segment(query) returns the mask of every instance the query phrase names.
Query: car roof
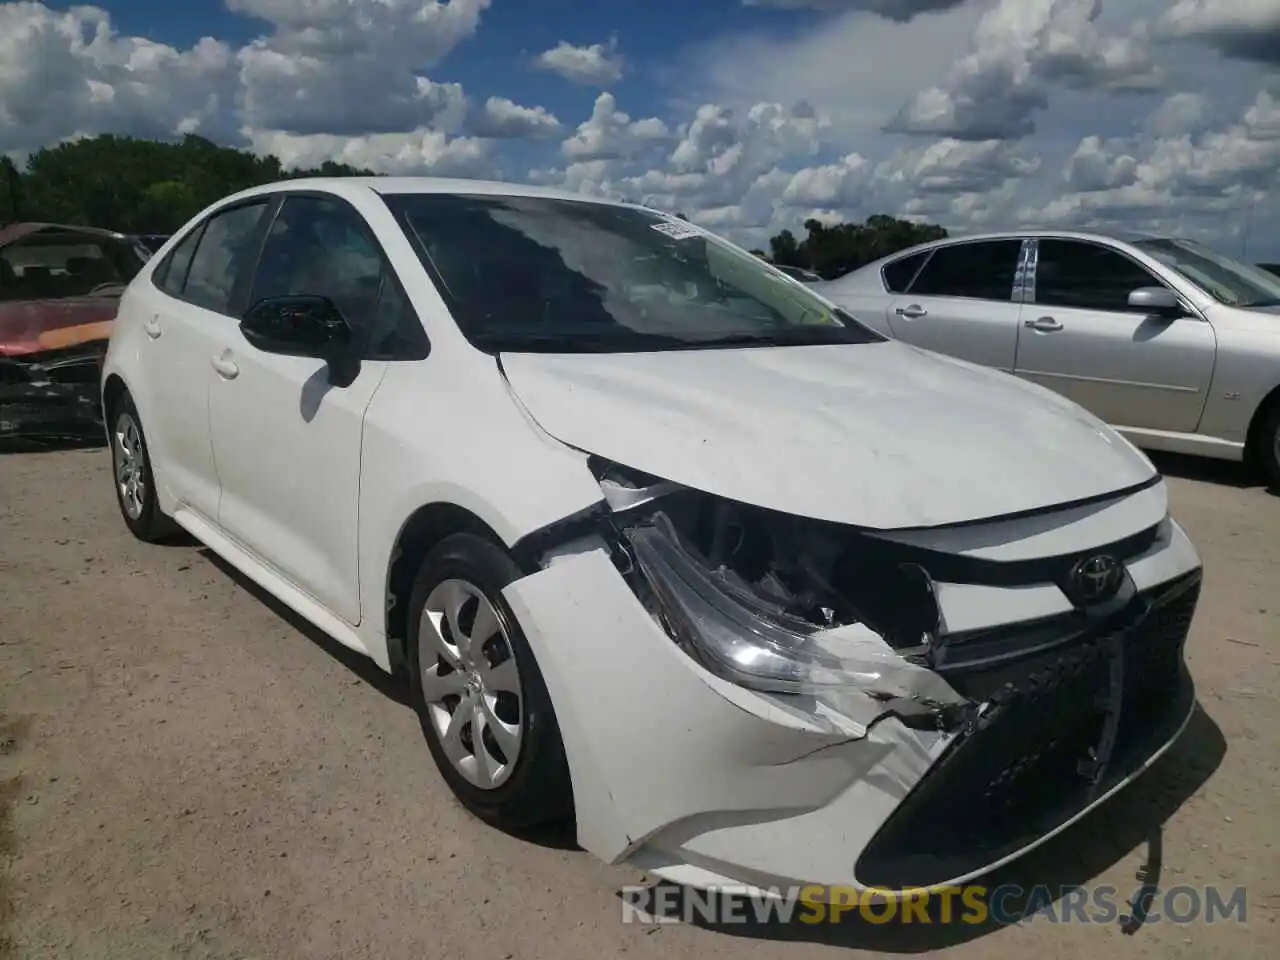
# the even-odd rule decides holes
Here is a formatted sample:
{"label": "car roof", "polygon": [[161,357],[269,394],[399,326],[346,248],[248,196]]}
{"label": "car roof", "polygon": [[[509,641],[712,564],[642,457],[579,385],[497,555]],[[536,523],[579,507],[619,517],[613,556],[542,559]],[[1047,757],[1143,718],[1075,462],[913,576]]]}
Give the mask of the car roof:
{"label": "car roof", "polygon": [[634,207],[638,205],[596,196],[589,196],[561,189],[530,184],[466,178],[363,176],[323,177],[286,179],[248,189],[235,196],[242,197],[294,190],[316,190],[339,193],[353,187],[366,189],[384,196],[403,194],[484,195],[557,199],[591,202],[623,207]]}
{"label": "car roof", "polygon": [[884,259],[889,259],[908,251],[922,250],[955,243],[997,240],[1049,239],[1099,240],[1127,243],[1177,238],[1171,235],[1114,230],[1106,231],[1089,231],[1053,228],[1026,228],[1018,230],[1009,230],[962,234],[954,234],[942,239],[928,241],[894,253]]}

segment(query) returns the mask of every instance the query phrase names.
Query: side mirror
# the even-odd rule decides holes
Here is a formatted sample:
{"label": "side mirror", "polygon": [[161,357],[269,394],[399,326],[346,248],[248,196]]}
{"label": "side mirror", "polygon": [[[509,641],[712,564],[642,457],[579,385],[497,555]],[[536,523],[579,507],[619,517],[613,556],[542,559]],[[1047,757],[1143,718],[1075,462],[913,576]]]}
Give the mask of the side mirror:
{"label": "side mirror", "polygon": [[1129,295],[1128,303],[1133,309],[1151,315],[1172,319],[1184,315],[1184,309],[1177,295],[1166,287],[1151,286],[1134,289]]}
{"label": "side mirror", "polygon": [[355,338],[353,329],[336,304],[327,297],[307,295],[266,298],[255,303],[245,313],[240,324],[240,330],[250,345],[264,352],[287,356],[310,357],[325,360],[330,368],[330,381],[339,386],[348,386],[359,372],[359,360],[352,348]]}

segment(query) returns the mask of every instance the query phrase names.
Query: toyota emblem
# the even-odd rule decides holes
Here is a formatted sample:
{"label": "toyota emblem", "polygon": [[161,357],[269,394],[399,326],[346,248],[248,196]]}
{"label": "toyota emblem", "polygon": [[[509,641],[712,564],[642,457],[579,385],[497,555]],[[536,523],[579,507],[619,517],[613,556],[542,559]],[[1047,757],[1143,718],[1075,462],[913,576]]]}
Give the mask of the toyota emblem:
{"label": "toyota emblem", "polygon": [[1077,601],[1084,604],[1098,603],[1112,598],[1119,590],[1123,577],[1123,568],[1114,557],[1107,555],[1095,555],[1079,561],[1072,569],[1069,578],[1070,585]]}

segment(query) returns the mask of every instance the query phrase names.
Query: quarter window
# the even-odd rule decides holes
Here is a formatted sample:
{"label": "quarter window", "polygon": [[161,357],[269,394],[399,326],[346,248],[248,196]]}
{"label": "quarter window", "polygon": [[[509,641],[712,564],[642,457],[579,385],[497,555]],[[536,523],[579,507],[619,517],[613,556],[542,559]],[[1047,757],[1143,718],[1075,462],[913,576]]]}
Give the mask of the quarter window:
{"label": "quarter window", "polygon": [[1139,287],[1164,286],[1159,280],[1140,265],[1117,251],[1086,241],[1043,239],[1039,242],[1035,273],[1035,299],[1038,304],[1113,312],[1135,312],[1128,304],[1129,294]]}
{"label": "quarter window", "polygon": [[198,242],[182,292],[183,298],[197,305],[213,311],[227,314],[231,313],[232,296],[245,268],[251,268],[256,247],[253,241],[257,235],[256,228],[268,203],[264,201],[232,208],[214,215],[208,222]]}
{"label": "quarter window", "polygon": [[203,229],[198,227],[188,234],[174,249],[157,269],[153,275],[162,290],[174,297],[181,297],[193,257]]}
{"label": "quarter window", "polygon": [[909,290],[911,294],[970,298],[1005,301],[1011,301],[1022,241],[1014,239],[962,243],[936,248]]}
{"label": "quarter window", "polygon": [[923,251],[886,264],[882,271],[885,284],[888,291],[896,293],[905,293],[922,264],[928,256],[928,251]]}

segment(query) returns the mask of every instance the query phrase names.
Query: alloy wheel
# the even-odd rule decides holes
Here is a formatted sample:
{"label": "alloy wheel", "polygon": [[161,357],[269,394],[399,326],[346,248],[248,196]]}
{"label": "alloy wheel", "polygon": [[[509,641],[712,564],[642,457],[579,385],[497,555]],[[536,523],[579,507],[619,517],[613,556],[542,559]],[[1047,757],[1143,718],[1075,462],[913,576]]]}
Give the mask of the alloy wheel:
{"label": "alloy wheel", "polygon": [[112,436],[113,455],[118,493],[125,513],[132,520],[137,520],[141,517],[146,504],[147,489],[146,478],[146,455],[137,421],[130,413],[124,412],[118,416]]}

